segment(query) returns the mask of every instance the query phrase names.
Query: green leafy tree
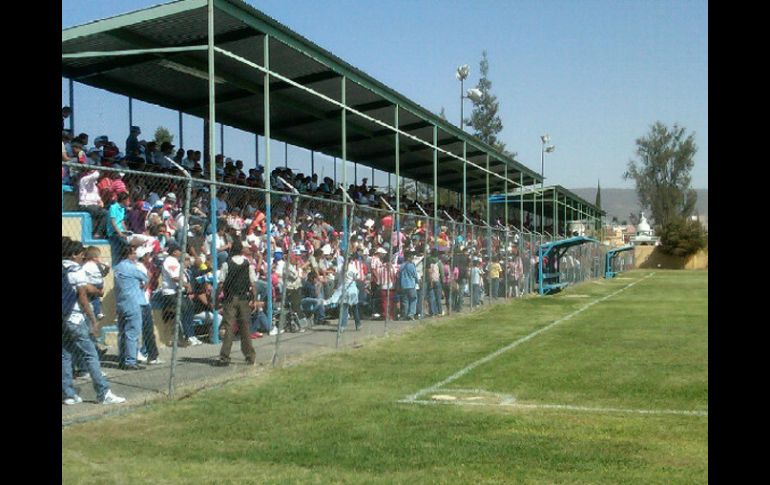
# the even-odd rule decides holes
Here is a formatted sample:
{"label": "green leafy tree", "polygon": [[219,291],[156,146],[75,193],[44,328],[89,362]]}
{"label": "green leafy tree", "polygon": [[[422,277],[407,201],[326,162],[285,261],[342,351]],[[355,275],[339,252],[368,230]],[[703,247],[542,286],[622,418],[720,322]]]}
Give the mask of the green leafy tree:
{"label": "green leafy tree", "polygon": [[165,142],[173,143],[174,135],[172,135],[168,129],[160,125],[155,131],[154,138],[158,146]]}
{"label": "green leafy tree", "polygon": [[697,194],[690,186],[691,180],[690,173],[694,165],[694,156],[697,150],[693,134],[686,135],[686,129],[675,124],[670,129],[659,121],[652,125],[647,135],[636,140],[638,160],[630,160],[623,176],[625,180],[633,179],[636,184],[636,190],[642,209],[649,209],[653,220],[657,227],[661,228],[671,221],[689,216],[694,209],[697,199]]}
{"label": "green leafy tree", "polygon": [[708,241],[706,233],[699,221],[688,218],[676,218],[665,225],[661,229],[660,235],[661,239],[661,248],[664,252],[676,256],[685,257],[694,254],[700,249],[705,247]]}
{"label": "green leafy tree", "polygon": [[480,63],[481,77],[477,86],[482,94],[481,98],[478,102],[472,100],[474,107],[470,117],[463,122],[474,129],[473,135],[493,147],[505,154],[512,157],[516,156],[516,152],[510,152],[506,150],[506,144],[499,140],[496,136],[503,130],[503,125],[501,119],[498,114],[499,106],[499,102],[496,96],[491,93],[492,83],[488,78],[489,68],[486,51],[484,49]]}

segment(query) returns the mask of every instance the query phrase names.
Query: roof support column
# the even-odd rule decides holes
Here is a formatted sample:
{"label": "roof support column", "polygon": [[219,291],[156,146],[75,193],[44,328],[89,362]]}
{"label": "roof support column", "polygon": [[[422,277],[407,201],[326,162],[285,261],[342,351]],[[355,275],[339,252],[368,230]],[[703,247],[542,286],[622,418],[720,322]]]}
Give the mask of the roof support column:
{"label": "roof support column", "polygon": [[[272,274],[272,256],[270,239],[271,224],[271,157],[270,144],[271,138],[270,125],[270,65],[269,44],[270,36],[266,34],[263,38],[263,55],[265,71],[264,78],[263,104],[264,112],[264,134],[265,156],[265,167],[264,171],[265,179],[265,200],[266,244],[267,282],[268,290],[271,288]],[[272,322],[273,314],[273,307],[272,290],[267,292],[267,309],[266,314],[268,321]]]}
{"label": "roof support column", "polygon": [[314,151],[311,151],[311,171],[310,175],[312,179],[312,176],[315,172],[314,155]]}
{"label": "roof support column", "polygon": [[258,142],[259,136],[255,132],[255,167],[256,169],[259,165],[259,146]]}
{"label": "roof support column", "polygon": [[220,123],[220,154],[224,155],[224,127],[223,123]]}
{"label": "roof support column", "polygon": [[[508,163],[505,161],[504,176],[504,192],[505,196],[504,203],[504,208],[505,242],[504,240],[506,258],[510,258],[509,249],[509,226],[508,228],[509,221],[508,198]],[[505,259],[503,265],[505,282],[504,285],[504,298],[508,298],[509,294],[509,286],[507,266],[509,259]]]}
{"label": "roof support column", "polygon": [[[347,76],[341,77],[341,101],[343,106],[341,114],[341,124],[342,136],[341,140],[342,160],[342,190],[346,192],[347,190],[347,119],[346,86]],[[340,245],[341,248],[346,248],[350,244],[350,240],[348,224],[348,213],[347,200],[343,194],[342,199],[343,205],[343,238],[344,246]],[[342,278],[343,284],[345,277],[344,272]]]}
{"label": "roof support column", "polygon": [[69,124],[69,128],[72,136],[75,137],[74,128],[74,119],[75,115],[74,100],[74,82],[72,78],[68,78],[69,90],[69,103],[70,109]]}
{"label": "roof support column", "polygon": [[[520,195],[519,199],[520,213],[520,221],[519,219],[520,224],[519,228],[520,234],[523,234],[523,225],[524,215],[523,200],[524,202],[523,196],[524,192],[523,179],[523,172],[520,172]],[[521,242],[521,235],[520,240]]]}
{"label": "roof support column", "polygon": [[[396,210],[395,230],[397,235],[398,252],[401,253],[400,222],[400,190],[401,186],[400,181],[400,136],[397,130],[395,133],[395,165],[396,187],[396,202],[395,206]],[[399,106],[396,104],[394,111],[394,126],[398,131],[399,127]],[[390,173],[389,175],[389,187],[390,185]],[[388,242],[392,245],[392,240]]]}
{"label": "roof support column", "polygon": [[433,232],[434,242],[438,231],[437,223],[438,225],[438,187],[437,183],[438,163],[438,128],[435,124],[433,128],[433,199],[434,208],[433,215],[434,219],[433,228]]}
{"label": "roof support column", "polygon": [[[489,173],[490,157],[488,152],[486,158],[486,215],[487,235],[486,239],[487,243],[488,254],[487,265],[491,264],[492,254],[492,233],[490,221],[490,205],[489,200],[490,196],[489,179]],[[488,271],[489,276],[488,297],[488,303],[491,303],[492,291],[491,272]]]}
{"label": "roof support column", "polygon": [[463,185],[462,200],[463,222],[463,238],[465,239],[467,236],[466,222],[467,220],[467,142],[463,140]]}
{"label": "roof support column", "polygon": [[[129,125],[129,133],[132,125],[133,127],[133,98],[129,96],[128,101]],[[72,126],[74,127],[74,122],[72,122]],[[74,135],[74,130],[73,132],[73,137]]]}
{"label": "roof support column", "polygon": [[563,204],[564,211],[563,213],[564,233],[564,237],[569,237],[568,234],[568,228],[567,207],[567,198],[565,195],[565,200]]}
{"label": "roof support column", "polygon": [[554,239],[558,239],[558,222],[557,199],[557,193],[555,189],[553,191],[553,196],[552,200],[553,204],[552,211],[553,225],[553,229]]}
{"label": "roof support column", "polygon": [[179,147],[183,149],[184,148],[183,133],[183,115],[182,111],[178,111],[179,125]]}
{"label": "roof support column", "polygon": [[[215,96],[214,27],[214,0],[208,0],[208,34],[207,38],[208,46],[207,52],[208,60],[208,128],[209,168],[210,185],[209,189],[210,197],[210,222],[212,229],[211,251],[213,268],[218,268],[216,243],[217,225],[217,217],[216,208],[217,204],[216,189],[216,172],[214,160],[215,134],[215,125],[216,119],[215,106],[216,102]],[[219,343],[219,315],[215,308],[213,314],[212,332],[211,339],[212,343]],[[214,296],[218,294],[218,283],[217,272],[214,270],[213,291]]]}
{"label": "roof support column", "polygon": [[285,167],[286,169],[288,166],[288,142],[285,142],[285,151],[284,155]]}

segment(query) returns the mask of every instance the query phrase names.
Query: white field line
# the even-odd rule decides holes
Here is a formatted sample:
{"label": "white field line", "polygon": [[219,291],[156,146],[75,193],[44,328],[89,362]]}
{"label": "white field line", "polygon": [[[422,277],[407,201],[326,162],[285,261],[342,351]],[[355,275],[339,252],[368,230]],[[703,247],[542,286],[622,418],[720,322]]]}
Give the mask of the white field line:
{"label": "white field line", "polygon": [[656,274],[653,272],[641,279],[635,281],[612,293],[589,303],[577,310],[525,336],[470,364],[446,379],[432,386],[423,389],[398,402],[403,402],[408,403],[416,401],[419,397],[427,393],[433,392],[458,379],[477,367],[497,357],[503,353],[508,351],[561,323],[586,310],[592,306],[608,299],[644,280]]}
{"label": "white field line", "polygon": [[592,407],[583,406],[552,404],[527,404],[515,402],[509,398],[497,404],[493,404],[480,402],[454,401],[420,400],[403,400],[398,402],[402,403],[426,405],[448,405],[471,406],[503,406],[534,409],[552,409],[574,411],[606,413],[625,413],[655,415],[684,415],[691,416],[708,417],[708,411],[675,410],[667,409],[650,409],[616,408]]}

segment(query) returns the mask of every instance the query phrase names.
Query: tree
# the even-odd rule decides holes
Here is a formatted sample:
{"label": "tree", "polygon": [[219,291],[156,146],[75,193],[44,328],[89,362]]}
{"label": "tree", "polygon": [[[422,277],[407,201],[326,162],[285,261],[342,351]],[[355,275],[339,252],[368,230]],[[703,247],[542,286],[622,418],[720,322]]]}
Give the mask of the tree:
{"label": "tree", "polygon": [[647,136],[636,140],[638,161],[630,160],[623,176],[625,180],[631,179],[635,180],[637,193],[642,209],[649,208],[655,224],[659,229],[674,220],[689,216],[693,211],[697,198],[696,191],[690,188],[690,172],[695,164],[693,158],[697,150],[693,134],[686,135],[685,128],[675,125],[670,129],[658,120],[651,128]]}
{"label": "tree", "polygon": [[463,122],[474,129],[473,135],[503,153],[511,157],[515,157],[517,153],[506,151],[506,144],[497,139],[497,135],[502,131],[503,127],[502,121],[498,115],[499,103],[496,96],[491,93],[492,82],[488,78],[489,67],[486,50],[483,50],[480,66],[481,78],[478,83],[477,88],[481,91],[482,95],[481,99],[477,102],[472,100],[474,107],[470,117]]}
{"label": "tree", "polygon": [[677,218],[666,224],[661,230],[661,248],[664,252],[676,256],[685,257],[695,253],[700,249],[707,245],[707,235],[699,221],[688,218]]}
{"label": "tree", "polygon": [[154,135],[156,144],[159,146],[164,142],[173,143],[174,135],[172,135],[168,129],[160,125],[156,130]]}
{"label": "tree", "polygon": [[[600,183],[601,182],[597,181],[597,191],[595,201],[595,205],[599,210],[601,213],[601,194]],[[596,228],[600,230],[601,224],[601,220],[598,220],[596,224]]]}
{"label": "tree", "polygon": [[599,209],[601,210],[601,194],[600,183],[598,180],[597,185],[597,191],[595,201],[595,206]]}
{"label": "tree", "polygon": [[445,109],[442,105],[439,115],[440,118],[445,121],[448,121],[447,117],[445,113]]}

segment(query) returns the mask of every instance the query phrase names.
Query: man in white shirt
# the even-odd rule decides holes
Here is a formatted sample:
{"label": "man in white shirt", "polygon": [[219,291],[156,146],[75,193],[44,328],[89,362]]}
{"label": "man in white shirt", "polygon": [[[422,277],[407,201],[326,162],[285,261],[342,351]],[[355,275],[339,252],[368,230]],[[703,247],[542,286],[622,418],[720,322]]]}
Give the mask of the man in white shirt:
{"label": "man in white shirt", "polygon": [[[180,246],[173,245],[168,248],[169,255],[164,259],[161,276],[161,290],[163,305],[163,319],[166,324],[174,324],[175,313],[178,291],[190,291],[190,286],[180,260],[182,254]],[[183,335],[189,345],[193,346],[203,344],[195,337],[192,321],[193,314],[190,300],[183,294],[181,300],[181,320]]]}
{"label": "man in white shirt", "polygon": [[104,204],[97,187],[97,182],[100,175],[99,171],[95,170],[88,172],[79,179],[78,186],[79,195],[78,204],[79,210],[90,214],[92,221],[92,235],[94,239],[99,239],[106,238],[105,231],[105,226],[107,219],[108,211],[104,208]]}

